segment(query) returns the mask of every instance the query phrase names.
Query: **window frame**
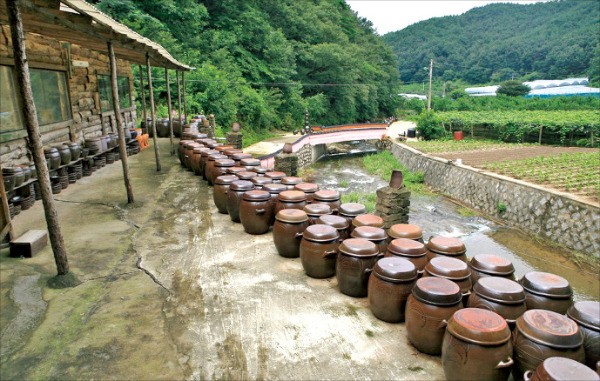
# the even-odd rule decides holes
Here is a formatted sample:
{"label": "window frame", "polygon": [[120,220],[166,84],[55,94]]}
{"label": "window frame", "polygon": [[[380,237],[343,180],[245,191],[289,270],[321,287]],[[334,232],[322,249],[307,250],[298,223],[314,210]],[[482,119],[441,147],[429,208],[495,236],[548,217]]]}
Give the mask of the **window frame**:
{"label": "window frame", "polygon": [[[102,110],[102,100],[100,96],[100,77],[103,76],[108,77],[109,81],[111,80],[111,76],[109,72],[97,70],[96,72],[97,86],[98,102],[97,106],[102,116],[109,116],[114,115],[114,108],[111,100],[110,108],[105,111]],[[126,73],[121,73],[117,72],[117,82],[119,78],[126,78],[128,82],[129,101],[130,105],[129,107],[124,107],[120,104],[120,108],[121,113],[132,110],[136,109],[135,103],[135,99],[133,97],[133,77]],[[120,96],[119,99],[120,103],[122,98]],[[111,90],[111,99],[112,97],[112,87]]]}

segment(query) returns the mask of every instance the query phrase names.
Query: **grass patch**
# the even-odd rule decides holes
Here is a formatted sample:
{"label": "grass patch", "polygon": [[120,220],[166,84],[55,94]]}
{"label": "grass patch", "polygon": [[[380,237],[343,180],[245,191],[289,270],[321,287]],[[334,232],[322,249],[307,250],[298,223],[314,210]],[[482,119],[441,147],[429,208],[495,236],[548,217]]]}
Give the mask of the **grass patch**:
{"label": "grass patch", "polygon": [[277,133],[269,130],[255,131],[249,128],[242,130],[242,144],[243,148],[244,148],[259,142],[265,140],[278,136]]}
{"label": "grass patch", "polygon": [[465,207],[460,207],[456,209],[458,213],[459,214],[463,217],[469,218],[470,217],[474,217],[478,216],[477,212],[469,208]]}
{"label": "grass patch", "polygon": [[371,174],[376,175],[385,180],[391,179],[392,170],[399,170],[403,172],[404,178],[404,184],[411,192],[420,193],[428,193],[423,183],[424,181],[424,174],[421,172],[411,172],[394,157],[390,151],[384,151],[379,153],[365,156],[363,159],[363,164],[366,170]]}
{"label": "grass patch", "polygon": [[349,185],[349,181],[347,179],[343,179],[339,181],[338,184],[340,187],[347,188]]}

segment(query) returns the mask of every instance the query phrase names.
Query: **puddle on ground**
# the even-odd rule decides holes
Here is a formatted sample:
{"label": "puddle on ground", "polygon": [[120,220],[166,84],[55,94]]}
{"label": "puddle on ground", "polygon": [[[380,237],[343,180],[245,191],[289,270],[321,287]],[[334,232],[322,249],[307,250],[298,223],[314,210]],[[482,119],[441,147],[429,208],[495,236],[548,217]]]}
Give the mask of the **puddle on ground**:
{"label": "puddle on ground", "polygon": [[[410,213],[410,223],[420,226],[423,230],[425,240],[434,235],[450,236],[460,238],[466,244],[468,257],[484,253],[501,255],[511,260],[515,267],[516,276],[520,277],[530,271],[542,271],[555,273],[566,278],[573,287],[576,301],[583,300],[598,300],[600,296],[600,289],[597,266],[593,269],[572,259],[573,253],[567,250],[551,246],[517,230],[504,227],[482,217],[470,215],[475,213],[464,213],[465,209],[444,197],[436,195],[421,195],[413,194],[411,198]],[[314,164],[310,172],[311,180],[321,185],[321,188],[335,189],[341,192],[353,192],[374,193],[379,188],[387,186],[388,182],[368,174],[362,165],[362,157],[357,155],[327,157]]]}

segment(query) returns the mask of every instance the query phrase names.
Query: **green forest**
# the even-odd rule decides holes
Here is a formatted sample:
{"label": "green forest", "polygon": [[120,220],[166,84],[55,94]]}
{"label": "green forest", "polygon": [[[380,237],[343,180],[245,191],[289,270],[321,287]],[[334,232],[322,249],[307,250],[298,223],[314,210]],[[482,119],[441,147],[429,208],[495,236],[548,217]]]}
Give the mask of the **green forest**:
{"label": "green forest", "polygon": [[400,77],[404,84],[421,84],[428,79],[428,71],[423,68],[429,66],[430,59],[434,59],[434,77],[439,81],[458,81],[471,84],[499,83],[512,78],[521,80],[556,79],[577,76],[589,76],[596,85],[600,80],[600,3],[596,0],[563,0],[529,4],[497,3],[475,8],[459,16],[449,16],[429,19],[412,25],[404,29],[384,35],[384,39],[393,49],[398,58]]}
{"label": "green forest", "polygon": [[[200,2],[193,0],[101,0],[93,2],[99,9],[141,34],[166,47],[173,56],[196,69],[186,74],[186,100],[191,113],[215,114],[219,125],[227,127],[236,121],[252,131],[262,131],[274,128],[290,130],[303,126],[305,110],[309,111],[311,125],[326,125],[381,120],[394,114],[396,106],[399,80],[396,59],[392,51],[374,31],[370,22],[357,16],[343,0],[314,1],[310,0],[263,1],[259,0],[208,0]],[[166,87],[162,70],[155,69],[155,87],[161,113],[165,114]]]}

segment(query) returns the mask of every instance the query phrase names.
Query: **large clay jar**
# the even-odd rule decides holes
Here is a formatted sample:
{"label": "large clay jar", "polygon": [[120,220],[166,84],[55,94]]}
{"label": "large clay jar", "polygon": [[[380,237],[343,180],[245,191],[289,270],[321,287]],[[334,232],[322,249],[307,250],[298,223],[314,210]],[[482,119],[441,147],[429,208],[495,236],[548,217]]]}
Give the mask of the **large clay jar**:
{"label": "large clay jar", "polygon": [[527,381],[571,381],[575,380],[580,381],[600,381],[600,375],[584,365],[578,362],[568,358],[558,357],[551,357],[546,359],[533,371],[526,371],[523,377]]}
{"label": "large clay jar", "polygon": [[324,224],[329,225],[335,228],[338,232],[340,237],[340,242],[348,238],[349,238],[349,230],[348,232],[349,225],[347,219],[339,216],[333,215],[321,215],[317,220],[317,224]]}
{"label": "large clay jar", "polygon": [[429,252],[428,255],[429,259],[440,256],[452,257],[463,261],[467,263],[466,248],[463,242],[457,238],[451,237],[434,236],[430,238],[426,245]]}
{"label": "large clay jar", "polygon": [[489,254],[481,254],[473,256],[469,263],[471,270],[471,279],[473,284],[475,284],[479,278],[489,276],[503,277],[512,280],[516,280],[514,274],[515,270],[511,261],[501,256]]}
{"label": "large clay jar", "polygon": [[307,200],[307,204],[308,204],[312,203],[314,194],[316,192],[319,190],[319,185],[314,183],[306,183],[303,182],[296,184],[293,189],[296,190],[302,191],[306,194]]}
{"label": "large clay jar", "polygon": [[213,194],[213,198],[215,205],[220,213],[224,214],[228,213],[227,207],[227,203],[228,193],[230,186],[233,182],[238,180],[236,176],[232,175],[223,175],[216,178],[214,184]]}
{"label": "large clay jar", "polygon": [[221,155],[223,154],[215,153],[217,154],[212,154],[208,156],[205,168],[205,172],[206,178],[208,185],[213,185],[213,182],[216,177],[215,174],[215,161],[218,160],[224,159],[229,160],[226,155]]}
{"label": "large clay jar", "polygon": [[[219,159],[215,160],[212,171],[212,183],[214,184],[217,177],[221,176],[226,174],[228,168],[233,167],[234,163],[234,161],[233,160],[224,158],[225,159]],[[235,176],[237,181],[239,176]]]}
{"label": "large clay jar", "polygon": [[300,254],[300,244],[303,233],[309,225],[307,216],[304,211],[296,209],[281,209],[276,215],[273,227],[273,237],[275,246],[280,256],[288,258],[297,258]]}
{"label": "large clay jar", "polygon": [[[200,163],[199,171],[204,180],[207,180],[206,166],[208,161],[209,156],[214,154],[218,154],[218,151],[210,149],[211,150],[201,152]],[[185,164],[185,157],[184,159],[184,166]]]}
{"label": "large clay jar", "polygon": [[178,150],[178,157],[181,164],[184,165],[184,160],[185,144],[186,144],[191,141],[187,139],[183,140],[181,140],[179,141]]}
{"label": "large clay jar", "polygon": [[361,226],[368,226],[380,228],[384,228],[384,222],[382,218],[376,215],[372,214],[363,214],[355,217],[352,221],[353,230]]}
{"label": "large clay jar", "polygon": [[431,259],[427,264],[423,276],[433,276],[447,279],[452,281],[458,285],[463,296],[463,303],[466,304],[468,298],[471,293],[472,285],[470,277],[470,269],[466,263],[456,258],[440,256]]}
{"label": "large clay jar", "polygon": [[287,186],[288,190],[294,190],[295,185],[299,184],[303,182],[302,178],[293,176],[287,176],[281,179],[281,184],[283,184]]}
{"label": "large clay jar", "polygon": [[192,164],[193,150],[202,146],[200,144],[193,141],[190,141],[184,145],[185,150],[184,151],[184,158],[183,162],[185,167],[189,170],[191,170]]}
{"label": "large clay jar", "polygon": [[335,276],[337,251],[339,243],[339,235],[336,229],[327,225],[310,225],[304,230],[299,252],[302,265],[306,274],[310,277],[320,279]]}
{"label": "large clay jar", "polygon": [[393,224],[388,230],[389,239],[390,241],[394,239],[400,238],[404,238],[418,241],[423,243],[423,233],[422,229],[418,226],[410,224]]}
{"label": "large clay jar", "polygon": [[270,227],[269,219],[272,214],[272,206],[270,202],[270,196],[268,192],[263,190],[251,190],[244,193],[240,206],[240,219],[244,229],[247,233],[255,235],[264,234],[268,232]]}
{"label": "large clay jar", "polygon": [[234,148],[230,148],[223,151],[223,154],[227,155],[230,159],[233,159],[233,155],[238,153],[242,153],[243,151],[240,149]]}
{"label": "large clay jar", "polygon": [[318,223],[318,218],[324,215],[331,215],[331,208],[326,204],[307,204],[303,209],[306,213],[309,219],[309,224],[312,225]]}
{"label": "large clay jar", "polygon": [[339,206],[338,211],[338,215],[347,219],[349,226],[349,233],[351,233],[354,227],[352,223],[353,223],[354,218],[360,215],[366,214],[366,208],[363,204],[359,203],[344,203]]}
{"label": "large clay jar", "polygon": [[194,173],[195,175],[199,176],[203,175],[202,174],[200,166],[201,156],[202,152],[205,152],[210,150],[210,148],[202,146],[201,147],[197,147],[193,149],[192,153],[191,164],[191,169]]}
{"label": "large clay jar", "polygon": [[387,234],[384,229],[378,227],[368,226],[359,226],[353,230],[350,236],[353,238],[361,238],[366,239],[376,244],[380,253],[386,253],[388,244],[387,243]]}
{"label": "large clay jar", "polygon": [[[279,171],[272,171],[264,173],[264,176],[271,179],[273,183],[281,183],[281,181],[284,177],[288,176],[283,172]],[[287,190],[287,185],[286,188]]]}
{"label": "large clay jar", "polygon": [[286,190],[279,193],[275,206],[274,210],[275,216],[280,210],[287,209],[295,209],[302,210],[306,204],[306,196],[304,192],[291,190]]}
{"label": "large clay jar", "polygon": [[254,186],[251,182],[243,180],[236,180],[231,183],[227,195],[227,211],[230,217],[233,222],[240,222],[240,206],[243,195],[246,191],[253,190]]}
{"label": "large clay jar", "polygon": [[243,171],[237,172],[236,175],[241,180],[245,180],[250,181],[254,178],[258,176],[256,172],[245,170]]}
{"label": "large clay jar", "polygon": [[499,315],[494,312],[475,308],[466,308],[458,311],[449,319],[442,347],[442,364],[447,381],[476,380],[507,381],[511,373],[513,348],[510,340],[511,332],[505,320]]}
{"label": "large clay jar", "polygon": [[234,149],[234,146],[232,145],[222,145],[214,148],[222,154],[228,155],[224,152],[230,149]]}
{"label": "large clay jar", "polygon": [[258,167],[262,164],[261,163],[259,159],[253,158],[245,158],[240,160],[239,166],[243,167],[248,171],[252,171],[253,173],[253,168]]}
{"label": "large clay jar", "polygon": [[516,380],[521,380],[524,373],[529,370],[534,370],[547,358],[556,356],[569,358],[582,363],[586,360],[583,345],[583,337],[577,324],[569,318],[556,312],[539,309],[527,310],[527,311],[516,320],[516,327],[513,332],[513,340],[515,365],[513,375]]}
{"label": "large clay jar", "polygon": [[405,313],[406,303],[418,276],[416,268],[412,263],[404,259],[395,257],[381,258],[376,264],[368,282],[368,294],[369,306],[374,316],[381,320],[392,323],[403,322],[405,318]]}
{"label": "large clay jar", "polygon": [[336,275],[338,282],[339,289],[343,294],[354,297],[365,297],[368,293],[368,280],[373,268],[379,257],[379,251],[376,245],[366,239],[356,238],[350,238],[343,241],[338,248],[338,257],[336,265]]}
{"label": "large clay jar", "polygon": [[468,307],[484,309],[496,312],[505,319],[511,328],[513,328],[517,318],[521,316],[526,311],[525,298],[525,293],[521,285],[514,281],[506,278],[500,277],[487,276],[479,279],[473,286],[473,291],[469,297],[467,305]]}
{"label": "large clay jar", "polygon": [[269,170],[268,168],[261,166],[257,166],[259,167],[254,167],[253,166],[252,171],[257,173],[258,177],[264,177],[264,176]]}
{"label": "large clay jar", "polygon": [[256,189],[263,189],[263,186],[266,184],[272,184],[271,179],[267,178],[263,176],[258,176],[258,175],[254,177],[253,177],[251,181],[255,185]]}
{"label": "large clay jar", "polygon": [[234,166],[227,168],[227,174],[237,175],[238,173],[246,171],[244,167],[237,166]]}
{"label": "large clay jar", "polygon": [[386,257],[395,256],[403,258],[412,262],[417,269],[419,276],[423,275],[426,266],[428,262],[427,251],[423,243],[413,240],[405,238],[398,238],[391,241],[388,245],[385,254]]}
{"label": "large clay jar", "polygon": [[550,273],[533,271],[525,274],[519,282],[523,287],[526,293],[526,301],[527,309],[544,309],[556,312],[562,314],[566,314],[572,303],[573,292],[569,283],[566,279],[557,275]]}
{"label": "large clay jar", "polygon": [[459,287],[453,282],[443,278],[431,277],[424,277],[417,281],[407,302],[405,322],[406,322],[407,337],[412,344],[421,352],[432,355],[440,355],[447,321],[455,312],[462,308],[462,297]]}
{"label": "large clay jar", "polygon": [[248,158],[252,158],[252,155],[247,153],[243,153],[243,152],[241,153],[237,153],[232,155],[231,158],[232,159],[235,161],[235,166],[241,166],[240,163],[242,159]]}
{"label": "large clay jar", "polygon": [[574,304],[568,310],[567,315],[578,324],[584,338],[584,347],[586,359],[586,363],[590,368],[595,369],[600,361],[600,302],[594,301],[581,301]]}
{"label": "large clay jar", "polygon": [[271,210],[273,211],[270,217],[270,224],[273,225],[275,218],[275,212],[274,214],[275,207],[279,193],[288,189],[285,185],[277,183],[272,183],[264,184],[262,189],[270,193]]}
{"label": "large clay jar", "polygon": [[324,189],[315,192],[313,196],[313,203],[321,203],[328,204],[331,209],[333,214],[338,214],[338,209],[341,204],[340,199],[340,193],[335,190],[328,190]]}

